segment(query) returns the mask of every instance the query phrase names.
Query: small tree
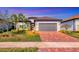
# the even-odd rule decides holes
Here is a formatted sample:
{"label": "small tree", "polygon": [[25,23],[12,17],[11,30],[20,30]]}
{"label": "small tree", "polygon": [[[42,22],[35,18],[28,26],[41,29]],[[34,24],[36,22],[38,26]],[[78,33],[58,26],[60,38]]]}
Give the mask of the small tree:
{"label": "small tree", "polygon": [[68,30],[71,26],[67,24],[65,24],[60,27],[63,28],[66,30]]}
{"label": "small tree", "polygon": [[[29,27],[29,25],[27,21],[28,21],[24,14],[20,13],[18,15],[18,20],[23,22],[27,24],[27,27]],[[26,27],[24,26],[26,25],[22,25],[22,28]]]}
{"label": "small tree", "polygon": [[12,14],[10,18],[11,18],[11,22],[15,22],[14,23],[18,22],[18,18],[16,14]]}

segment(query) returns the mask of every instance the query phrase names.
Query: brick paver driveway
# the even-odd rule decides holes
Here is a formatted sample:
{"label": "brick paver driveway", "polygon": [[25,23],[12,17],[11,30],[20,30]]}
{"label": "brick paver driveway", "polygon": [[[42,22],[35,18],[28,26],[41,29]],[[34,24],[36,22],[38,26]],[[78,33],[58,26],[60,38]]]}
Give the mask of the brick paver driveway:
{"label": "brick paver driveway", "polygon": [[37,51],[42,52],[79,52],[79,48],[39,48],[39,50]]}
{"label": "brick paver driveway", "polygon": [[78,41],[78,39],[65,34],[60,32],[53,32],[49,31],[49,32],[42,31],[40,32],[39,33],[42,41],[46,42],[50,41],[48,42],[74,42]]}

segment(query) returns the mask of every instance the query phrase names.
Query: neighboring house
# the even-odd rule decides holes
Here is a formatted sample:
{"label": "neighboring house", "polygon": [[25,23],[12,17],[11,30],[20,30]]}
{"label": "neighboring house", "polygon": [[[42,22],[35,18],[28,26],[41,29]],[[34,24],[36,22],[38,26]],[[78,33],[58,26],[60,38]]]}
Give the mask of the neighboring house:
{"label": "neighboring house", "polygon": [[33,29],[37,31],[59,31],[60,29],[60,27],[61,19],[54,18],[48,17],[30,17],[27,19],[31,21],[31,29]]}
{"label": "neighboring house", "polygon": [[[64,20],[61,22],[61,26],[65,24],[69,25],[70,27],[69,26],[68,30],[75,31],[79,31],[79,15],[76,15],[74,16]],[[61,28],[61,30],[66,30],[63,28]]]}

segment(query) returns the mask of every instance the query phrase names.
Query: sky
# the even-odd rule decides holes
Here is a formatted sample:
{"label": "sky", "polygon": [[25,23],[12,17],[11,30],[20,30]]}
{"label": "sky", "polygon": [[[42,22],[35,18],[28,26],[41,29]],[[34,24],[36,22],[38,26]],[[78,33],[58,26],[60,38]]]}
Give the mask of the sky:
{"label": "sky", "polygon": [[5,11],[7,11],[6,15],[7,13],[9,15],[22,13],[27,17],[33,16],[34,18],[34,16],[37,17],[44,17],[42,16],[47,17],[49,17],[63,19],[68,18],[75,15],[79,14],[79,7],[0,7],[0,12],[1,14],[5,14]]}

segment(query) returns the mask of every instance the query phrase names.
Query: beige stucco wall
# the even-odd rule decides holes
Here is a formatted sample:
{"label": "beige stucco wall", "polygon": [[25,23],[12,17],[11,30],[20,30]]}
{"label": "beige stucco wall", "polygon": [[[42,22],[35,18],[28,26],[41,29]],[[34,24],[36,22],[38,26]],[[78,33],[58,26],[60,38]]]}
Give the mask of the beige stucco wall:
{"label": "beige stucco wall", "polygon": [[79,19],[76,19],[75,22],[76,31],[79,31]]}

